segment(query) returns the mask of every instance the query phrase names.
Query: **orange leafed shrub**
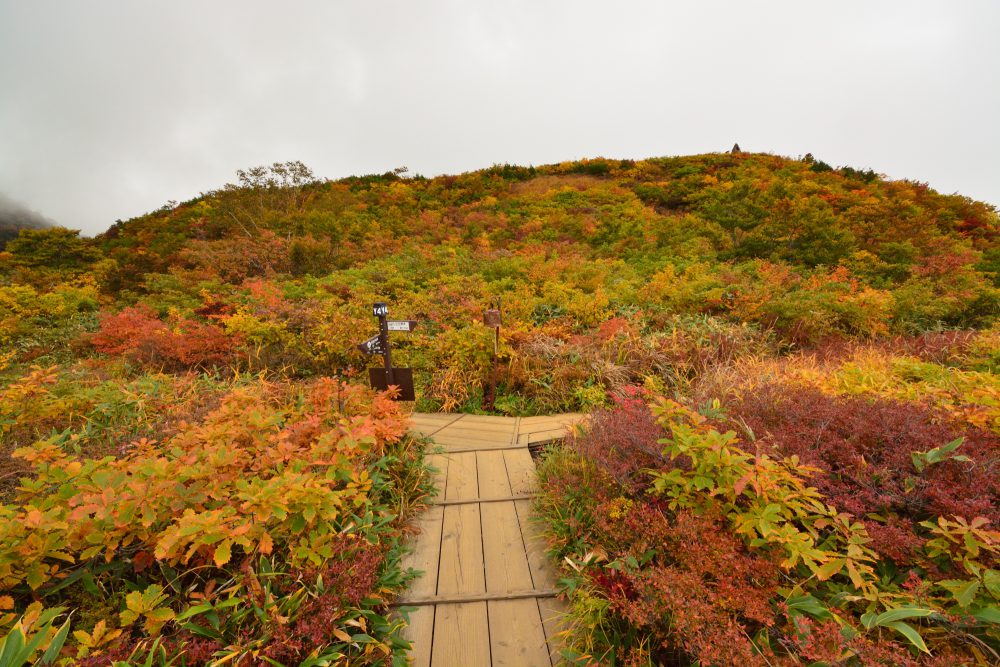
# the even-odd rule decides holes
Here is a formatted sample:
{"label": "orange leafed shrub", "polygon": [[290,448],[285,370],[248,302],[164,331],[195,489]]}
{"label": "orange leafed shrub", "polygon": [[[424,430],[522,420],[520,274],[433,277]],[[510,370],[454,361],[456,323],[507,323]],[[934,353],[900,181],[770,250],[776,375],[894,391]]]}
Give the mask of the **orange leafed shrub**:
{"label": "orange leafed shrub", "polygon": [[[123,581],[134,582],[118,625],[105,647],[80,664],[97,665],[128,657],[145,638],[166,632],[163,645],[174,655],[187,650],[208,660],[217,650],[249,650],[294,664],[344,635],[343,625],[400,582],[390,550],[398,548],[389,497],[398,492],[391,477],[401,457],[418,462],[403,439],[408,423],[398,404],[383,396],[323,378],[298,391],[299,384],[258,382],[232,391],[198,424],[189,424],[161,443],[142,438],[120,458],[81,459],[72,454],[62,433],[15,452],[33,468],[34,477],[23,479],[15,504],[0,505],[0,585],[17,608],[73,585],[81,575],[117,585]],[[227,580],[227,603],[215,610],[213,641],[201,647],[205,627],[182,622],[207,610],[201,602],[219,599],[214,587]],[[272,637],[265,615],[278,613],[278,603],[288,626]],[[96,629],[75,634],[83,647],[77,657],[86,657],[98,644],[79,638],[102,634]],[[252,606],[267,611],[259,626],[248,627],[246,615]],[[394,630],[385,620],[375,635],[385,636]],[[276,581],[260,578],[279,569],[286,574]],[[118,606],[118,601],[94,599],[90,604]],[[94,587],[73,594],[101,597]],[[315,599],[304,597],[304,586],[312,586]],[[386,649],[372,644],[364,655]],[[0,614],[0,623],[9,623],[12,616]]]}
{"label": "orange leafed shrub", "polygon": [[99,331],[89,339],[97,350],[106,354],[120,355],[147,366],[160,366],[171,369],[200,368],[225,365],[231,362],[237,338],[227,335],[220,327],[188,318],[176,318],[168,322],[161,321],[150,308],[141,305],[124,309],[118,313],[102,317]]}

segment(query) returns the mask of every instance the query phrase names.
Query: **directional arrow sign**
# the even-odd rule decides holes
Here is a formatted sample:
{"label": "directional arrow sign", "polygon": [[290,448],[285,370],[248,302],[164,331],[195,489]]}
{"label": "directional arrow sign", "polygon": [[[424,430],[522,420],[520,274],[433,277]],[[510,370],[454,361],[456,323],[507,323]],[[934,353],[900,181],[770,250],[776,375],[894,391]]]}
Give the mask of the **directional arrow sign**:
{"label": "directional arrow sign", "polygon": [[387,320],[387,331],[409,332],[413,331],[417,325],[417,321],[407,320]]}
{"label": "directional arrow sign", "polygon": [[380,335],[377,334],[362,343],[361,342],[358,346],[362,353],[373,355],[383,355],[385,352],[381,344]]}

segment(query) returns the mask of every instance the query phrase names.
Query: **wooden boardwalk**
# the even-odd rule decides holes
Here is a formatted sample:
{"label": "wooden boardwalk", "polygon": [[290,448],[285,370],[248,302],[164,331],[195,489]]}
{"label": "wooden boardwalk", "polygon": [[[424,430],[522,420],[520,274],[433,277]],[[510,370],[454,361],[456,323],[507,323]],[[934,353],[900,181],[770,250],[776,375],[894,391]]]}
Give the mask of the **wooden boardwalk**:
{"label": "wooden boardwalk", "polygon": [[580,415],[521,418],[464,415],[414,414],[412,431],[431,437],[445,452],[431,455],[438,494],[430,508],[417,519],[420,532],[403,565],[425,572],[398,601],[401,606],[414,606],[405,636],[413,642],[413,664],[419,667],[549,666],[556,663],[554,635],[563,604],[554,598],[555,572],[545,555],[545,547],[529,518],[535,486],[534,465],[527,446],[561,437]]}

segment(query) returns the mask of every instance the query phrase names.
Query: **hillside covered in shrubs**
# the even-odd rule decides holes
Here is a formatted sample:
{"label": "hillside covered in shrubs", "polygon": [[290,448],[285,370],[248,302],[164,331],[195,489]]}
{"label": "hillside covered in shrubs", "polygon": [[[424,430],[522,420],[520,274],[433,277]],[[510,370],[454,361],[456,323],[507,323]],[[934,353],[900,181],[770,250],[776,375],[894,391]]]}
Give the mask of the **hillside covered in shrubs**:
{"label": "hillside covered in shrubs", "polygon": [[1000,250],[997,213],[989,206],[960,196],[942,196],[921,183],[885,181],[873,172],[758,154],[713,154],[639,161],[592,160],[539,167],[502,166],[455,176],[406,178],[406,171],[320,182],[299,162],[239,171],[239,183],[116,225],[94,240],[60,230],[27,231],[0,256],[3,285],[0,337],[6,365],[49,364],[98,353],[147,369],[228,368],[277,371],[296,377],[353,374],[367,362],[354,347],[373,327],[368,307],[376,299],[389,301],[392,316],[422,320],[416,333],[397,338],[399,364],[414,367],[423,408],[477,408],[489,365],[490,332],[480,325],[480,314],[492,298],[501,297],[505,316],[498,408],[514,415],[603,405],[607,390],[647,380],[673,389],[715,356],[780,353],[833,338],[876,339],[943,329],[989,327],[1000,308]]}
{"label": "hillside covered in shrubs", "polygon": [[[540,504],[573,606],[567,656],[583,664],[996,664],[1000,659],[1000,487],[1000,218],[990,205],[816,159],[730,153],[637,160],[595,159],[536,167],[501,165],[460,175],[425,178],[400,170],[326,181],[295,161],[239,171],[235,183],[122,223],[91,240],[65,228],[23,229],[0,253],[0,635],[40,638],[26,660],[49,656],[66,664],[200,664],[293,665],[402,663],[404,643],[386,604],[406,581],[398,561],[407,518],[428,492],[421,445],[405,434],[405,409],[364,388],[371,360],[355,346],[376,332],[370,304],[386,300],[393,318],[418,320],[416,332],[393,334],[393,361],[414,369],[418,410],[530,415],[567,411],[593,412],[589,428],[546,454]],[[504,314],[492,397],[494,331],[482,325],[482,311],[499,299]]]}

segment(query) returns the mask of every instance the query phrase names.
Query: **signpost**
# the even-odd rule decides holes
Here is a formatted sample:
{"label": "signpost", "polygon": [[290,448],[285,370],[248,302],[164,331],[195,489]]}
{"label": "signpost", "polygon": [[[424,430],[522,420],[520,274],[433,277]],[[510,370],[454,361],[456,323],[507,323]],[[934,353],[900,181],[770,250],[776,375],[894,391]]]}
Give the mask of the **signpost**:
{"label": "signpost", "polygon": [[494,347],[491,359],[491,376],[486,390],[483,397],[483,410],[492,411],[494,407],[498,374],[500,329],[502,322],[501,302],[499,296],[495,301],[490,303],[490,308],[483,312],[483,324],[494,329]]}
{"label": "signpost", "polygon": [[389,331],[412,332],[418,323],[411,320],[388,320],[388,305],[384,302],[375,302],[372,308],[373,315],[379,319],[379,333],[358,345],[363,354],[382,355],[384,362],[384,368],[369,368],[369,375],[370,383],[373,388],[380,390],[385,390],[392,386],[398,387],[399,393],[396,400],[410,401],[415,400],[415,395],[411,368],[393,368],[391,358],[391,348],[388,335]]}

